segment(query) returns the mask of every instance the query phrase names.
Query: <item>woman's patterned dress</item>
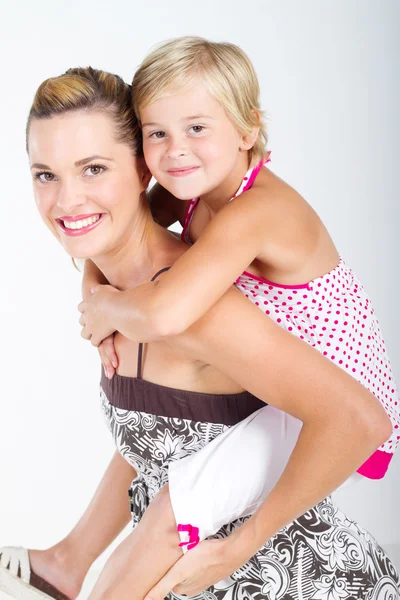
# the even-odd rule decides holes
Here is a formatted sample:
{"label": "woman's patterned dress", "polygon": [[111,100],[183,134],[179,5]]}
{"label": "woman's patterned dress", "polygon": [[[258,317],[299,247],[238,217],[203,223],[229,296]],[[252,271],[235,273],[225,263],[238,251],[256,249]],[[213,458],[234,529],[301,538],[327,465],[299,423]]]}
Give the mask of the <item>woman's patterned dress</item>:
{"label": "woman's patterned dress", "polygon": [[[372,536],[340,511],[329,497],[273,536],[249,562],[225,580],[195,597],[206,600],[360,600],[396,600],[400,598],[399,575],[388,557]],[[130,493],[134,527],[138,523],[149,503],[168,480],[168,465],[199,450],[221,433],[265,405],[258,399],[246,392],[228,395],[216,395],[185,391],[169,388],[142,380],[140,364],[137,378],[116,375],[109,381],[103,373],[101,383],[101,400],[104,413],[119,452],[134,467],[138,474],[131,487]],[[214,537],[225,537],[245,520],[240,519],[223,527]],[[171,592],[168,598],[181,598]]]}

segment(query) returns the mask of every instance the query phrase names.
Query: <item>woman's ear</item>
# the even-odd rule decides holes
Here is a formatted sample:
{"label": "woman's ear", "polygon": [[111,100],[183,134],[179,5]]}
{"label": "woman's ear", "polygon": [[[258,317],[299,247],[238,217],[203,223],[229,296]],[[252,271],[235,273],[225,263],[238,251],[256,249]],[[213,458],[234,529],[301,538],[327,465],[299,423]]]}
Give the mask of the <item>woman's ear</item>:
{"label": "woman's ear", "polygon": [[143,190],[146,191],[152,177],[152,176],[148,168],[144,158],[140,157],[136,158],[137,163],[137,167],[140,179],[141,182],[143,186]]}

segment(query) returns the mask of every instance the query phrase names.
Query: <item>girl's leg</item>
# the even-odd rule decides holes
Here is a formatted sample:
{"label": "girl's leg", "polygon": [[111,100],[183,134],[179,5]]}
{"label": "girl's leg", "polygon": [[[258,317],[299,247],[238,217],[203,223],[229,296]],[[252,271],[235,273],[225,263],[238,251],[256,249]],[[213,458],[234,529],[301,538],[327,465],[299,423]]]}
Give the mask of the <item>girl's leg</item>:
{"label": "girl's leg", "polygon": [[143,600],[146,594],[164,575],[169,569],[182,555],[182,550],[179,546],[180,541],[176,528],[176,524],[170,500],[168,486],[164,486],[147,508],[139,524],[116,549],[107,562],[88,600]]}
{"label": "girl's leg", "polygon": [[[200,540],[214,534],[224,525],[237,519],[254,513],[274,487],[284,470],[298,438],[302,425],[301,421],[271,406],[267,405],[217,437],[198,452],[172,463],[169,468],[169,486],[172,505],[177,523],[184,526],[189,525],[198,530]],[[182,542],[189,541],[187,533],[181,533]]]}

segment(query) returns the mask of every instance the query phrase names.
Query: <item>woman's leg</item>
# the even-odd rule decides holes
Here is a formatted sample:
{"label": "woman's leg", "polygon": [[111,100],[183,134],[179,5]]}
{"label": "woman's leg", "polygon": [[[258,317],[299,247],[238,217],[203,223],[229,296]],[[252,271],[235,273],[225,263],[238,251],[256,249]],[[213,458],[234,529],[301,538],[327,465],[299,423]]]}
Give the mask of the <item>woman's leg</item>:
{"label": "woman's leg", "polygon": [[142,600],[146,594],[163,576],[169,569],[182,555],[182,550],[179,546],[180,541],[176,528],[176,524],[170,501],[168,486],[164,486],[147,508],[139,524],[116,549],[107,562],[88,600]]}
{"label": "woman's leg", "polygon": [[128,492],[132,479],[136,477],[136,471],[116,452],[111,461],[90,504],[76,526],[66,538],[51,548],[43,551],[30,550],[29,555],[31,570],[36,574],[72,600],[77,597],[81,588],[85,577],[94,560],[105,550],[130,520]]}

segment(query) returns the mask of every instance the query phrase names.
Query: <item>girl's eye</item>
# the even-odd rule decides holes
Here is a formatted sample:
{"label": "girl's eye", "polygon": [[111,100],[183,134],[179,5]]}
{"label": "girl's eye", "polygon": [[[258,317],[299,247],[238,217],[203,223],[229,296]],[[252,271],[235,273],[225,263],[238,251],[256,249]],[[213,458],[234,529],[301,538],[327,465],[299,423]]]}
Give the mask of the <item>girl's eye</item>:
{"label": "girl's eye", "polygon": [[190,127],[190,130],[194,132],[194,133],[198,133],[202,132],[205,128],[204,126],[197,125]]}
{"label": "girl's eye", "polygon": [[36,172],[34,176],[35,180],[38,180],[44,183],[48,183],[55,180],[56,179],[55,175],[49,172]]}
{"label": "girl's eye", "polygon": [[99,175],[105,171],[105,167],[98,165],[89,165],[85,170],[85,174],[89,176],[89,177],[93,177]]}
{"label": "girl's eye", "polygon": [[150,135],[150,138],[161,139],[165,137],[166,133],[162,131],[158,131],[153,133]]}

